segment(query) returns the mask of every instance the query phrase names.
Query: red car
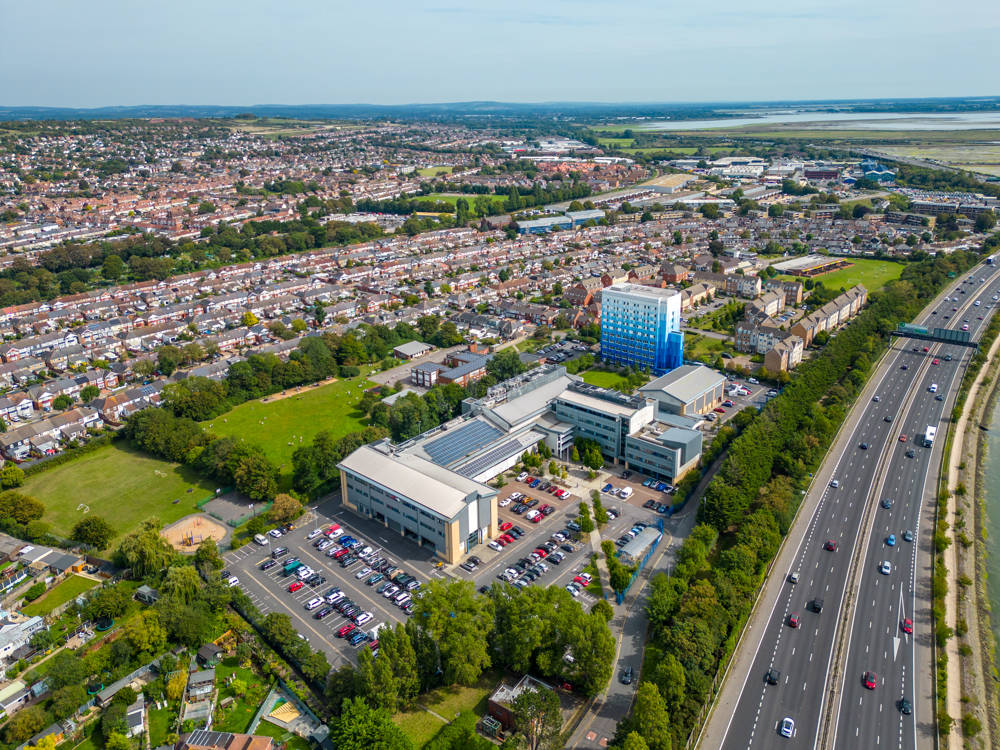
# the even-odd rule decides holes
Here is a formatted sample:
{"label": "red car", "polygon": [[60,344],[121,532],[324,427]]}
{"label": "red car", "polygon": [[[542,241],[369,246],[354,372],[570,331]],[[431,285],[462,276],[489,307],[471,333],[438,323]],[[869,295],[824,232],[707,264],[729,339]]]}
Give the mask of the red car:
{"label": "red car", "polygon": [[791,614],[788,619],[788,623],[790,627],[794,628],[798,628],[800,623],[799,615],[795,614]]}
{"label": "red car", "polygon": [[903,620],[901,627],[903,631],[908,634],[913,634],[913,620],[908,618]]}
{"label": "red car", "polygon": [[865,687],[870,690],[874,690],[877,685],[877,674],[871,671],[866,671],[864,674],[863,679]]}
{"label": "red car", "polygon": [[713,411],[720,414],[724,414],[725,413],[725,409],[720,407],[716,407]]}
{"label": "red car", "polygon": [[832,539],[828,539],[825,544],[825,549],[829,551],[835,551],[837,548],[837,542]]}
{"label": "red car", "polygon": [[932,365],[939,365],[939,359],[936,358],[932,360]]}
{"label": "red car", "polygon": [[532,523],[538,523],[545,517],[541,512],[537,515],[530,519]]}
{"label": "red car", "polygon": [[548,552],[544,549],[542,548],[538,548],[533,551],[537,554],[543,559],[548,556]]}
{"label": "red car", "polygon": [[348,554],[348,550],[346,549],[340,549],[333,555],[334,559],[339,559],[343,557]]}
{"label": "red car", "polygon": [[524,483],[527,484],[531,484],[535,479],[534,477],[529,475],[525,478]]}
{"label": "red car", "polygon": [[347,624],[340,628],[337,632],[337,637],[345,637],[355,630],[356,626],[353,624]]}
{"label": "red car", "polygon": [[588,586],[590,582],[590,576],[577,576],[573,578],[573,582],[578,584],[584,587]]}
{"label": "red car", "polygon": [[907,437],[904,433],[899,436],[899,442],[903,442],[903,443],[907,442]]}
{"label": "red car", "polygon": [[505,531],[511,528],[513,524],[510,522],[504,522],[500,524],[499,528],[501,531]]}
{"label": "red car", "polygon": [[925,346],[923,348],[923,352],[927,353],[928,351],[929,353],[929,347]]}
{"label": "red car", "polygon": [[303,588],[304,584],[302,581],[295,581],[288,586],[288,591],[293,593]]}
{"label": "red car", "polygon": [[340,529],[340,525],[336,523],[332,523],[323,533],[328,536],[333,533]]}
{"label": "red car", "polygon": [[515,541],[513,536],[509,534],[504,534],[498,538],[505,540],[506,543],[512,543]]}

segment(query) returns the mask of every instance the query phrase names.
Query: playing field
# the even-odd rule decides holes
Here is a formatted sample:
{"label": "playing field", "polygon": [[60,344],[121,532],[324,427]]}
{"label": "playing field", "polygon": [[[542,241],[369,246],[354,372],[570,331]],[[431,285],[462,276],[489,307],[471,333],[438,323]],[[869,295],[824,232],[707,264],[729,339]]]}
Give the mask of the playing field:
{"label": "playing field", "polygon": [[604,388],[619,390],[626,392],[631,392],[631,388],[627,384],[626,378],[616,372],[612,372],[600,370],[589,370],[580,374],[585,382]]}
{"label": "playing field", "polygon": [[901,263],[869,259],[850,259],[851,266],[829,273],[814,277],[815,280],[820,281],[829,289],[850,288],[860,283],[864,285],[869,292],[879,291],[888,282],[899,278],[905,266]]}
{"label": "playing field", "polygon": [[20,491],[39,499],[46,507],[45,520],[56,534],[68,536],[76,522],[87,515],[84,511],[101,516],[112,525],[120,536],[135,529],[147,518],[157,517],[164,523],[170,523],[195,511],[195,503],[214,493],[215,485],[199,478],[185,467],[148,456],[117,443],[83,455],[79,458],[28,478]]}
{"label": "playing field", "polygon": [[338,381],[283,398],[275,396],[266,401],[260,400],[248,402],[215,419],[204,422],[203,426],[220,436],[242,437],[261,446],[269,457],[282,467],[282,473],[290,473],[292,455],[298,447],[308,444],[319,431],[328,430],[338,437],[367,426],[363,413],[356,407],[365,389],[377,385],[365,379],[355,378],[348,380]]}

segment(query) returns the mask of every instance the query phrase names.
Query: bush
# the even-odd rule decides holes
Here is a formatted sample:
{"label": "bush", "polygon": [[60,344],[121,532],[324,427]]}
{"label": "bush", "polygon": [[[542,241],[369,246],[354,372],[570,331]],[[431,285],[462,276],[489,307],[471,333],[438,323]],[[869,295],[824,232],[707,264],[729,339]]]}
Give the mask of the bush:
{"label": "bush", "polygon": [[26,601],[34,601],[43,595],[46,590],[46,586],[44,582],[40,581],[34,584],[25,592],[24,597]]}
{"label": "bush", "polygon": [[967,738],[971,738],[977,736],[981,730],[981,723],[978,718],[971,714],[967,713],[962,717],[962,729],[963,735]]}

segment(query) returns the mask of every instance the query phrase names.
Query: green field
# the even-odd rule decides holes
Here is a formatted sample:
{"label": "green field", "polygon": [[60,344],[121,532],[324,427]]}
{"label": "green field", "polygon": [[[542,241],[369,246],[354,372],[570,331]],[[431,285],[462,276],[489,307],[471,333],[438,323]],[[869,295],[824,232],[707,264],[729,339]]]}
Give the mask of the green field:
{"label": "green field", "polygon": [[455,719],[463,712],[469,711],[479,716],[485,711],[487,697],[496,686],[497,675],[486,672],[475,686],[455,686],[439,688],[418,698],[418,704],[413,710],[397,713],[394,717],[395,723],[400,726],[413,742],[416,747],[420,748],[436,735],[445,725],[437,716],[428,712],[425,708],[449,720]]}
{"label": "green field", "polygon": [[166,743],[166,737],[170,730],[172,720],[177,716],[177,711],[168,707],[168,708],[159,709],[151,708],[148,712],[148,717],[149,739],[152,747],[158,747]]}
{"label": "green field", "polygon": [[201,424],[219,436],[242,437],[261,446],[270,459],[282,466],[285,473],[290,472],[292,455],[296,449],[309,443],[318,432],[328,430],[337,437],[366,427],[364,414],[356,408],[364,390],[377,385],[365,379],[355,378],[334,382],[290,397],[267,401],[257,400],[245,403],[223,415]]}
{"label": "green field", "polygon": [[424,177],[435,177],[444,174],[450,174],[452,171],[452,167],[448,166],[437,166],[433,167],[418,168],[416,171],[418,175]]}
{"label": "green field", "polygon": [[198,477],[194,472],[180,465],[147,456],[120,443],[116,443],[85,454],[77,459],[29,477],[21,489],[27,494],[37,498],[46,506],[45,520],[56,534],[68,536],[76,522],[86,515],[77,507],[82,503],[89,507],[89,512],[101,516],[115,528],[118,537],[135,529],[147,518],[157,517],[166,525],[195,511],[197,502],[213,493],[215,485]]}
{"label": "green field", "polygon": [[[850,288],[860,283],[864,285],[869,292],[880,291],[888,282],[899,278],[905,266],[901,263],[870,259],[851,259],[852,266],[829,273],[814,277],[815,281],[820,281],[829,289]],[[780,276],[777,278],[797,278],[790,276]]]}
{"label": "green field", "polygon": [[454,207],[459,198],[465,198],[469,204],[470,212],[475,214],[475,205],[474,201],[478,198],[487,197],[503,211],[503,204],[506,200],[506,196],[470,194],[442,193],[432,193],[425,196],[414,196],[415,199],[422,200],[432,200],[447,203]]}
{"label": "green field", "polygon": [[733,344],[713,337],[701,335],[686,333],[684,343],[684,356],[689,359],[709,362],[713,362],[718,355],[725,351],[733,352]]}
{"label": "green field", "polygon": [[29,616],[43,616],[65,603],[70,601],[97,585],[96,581],[77,575],[71,575],[58,584],[41,597],[23,608],[23,613]]}
{"label": "green field", "polygon": [[609,389],[619,390],[628,393],[632,390],[628,385],[625,377],[615,372],[599,370],[589,370],[580,374],[586,383]]}

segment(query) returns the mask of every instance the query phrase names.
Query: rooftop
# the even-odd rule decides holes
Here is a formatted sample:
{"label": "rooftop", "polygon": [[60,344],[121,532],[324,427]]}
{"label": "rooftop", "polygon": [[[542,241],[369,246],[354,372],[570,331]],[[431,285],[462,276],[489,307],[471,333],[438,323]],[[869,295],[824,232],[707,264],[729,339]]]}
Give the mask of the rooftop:
{"label": "rooftop", "polygon": [[660,288],[625,282],[613,285],[604,289],[603,293],[605,297],[609,292],[613,292],[626,294],[643,297],[653,300],[665,300],[675,296],[679,295],[679,291],[672,288]]}
{"label": "rooftop", "polygon": [[693,365],[683,365],[641,387],[640,393],[648,393],[662,391],[684,403],[688,402],[698,397],[707,390],[725,383],[725,377],[718,372],[708,367]]}

